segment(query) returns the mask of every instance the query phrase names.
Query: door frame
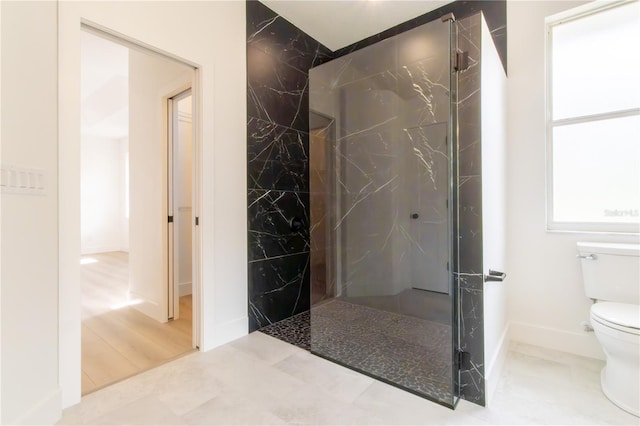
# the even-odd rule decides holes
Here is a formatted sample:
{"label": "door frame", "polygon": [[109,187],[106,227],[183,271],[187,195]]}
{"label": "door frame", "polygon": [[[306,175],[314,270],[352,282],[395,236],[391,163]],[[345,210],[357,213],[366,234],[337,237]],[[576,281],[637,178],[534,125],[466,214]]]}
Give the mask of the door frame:
{"label": "door frame", "polygon": [[[80,82],[76,77],[80,75],[80,49],[65,49],[59,53],[59,139],[68,141],[60,146],[59,168],[66,171],[58,175],[59,195],[59,205],[70,206],[59,218],[59,279],[60,284],[59,317],[59,369],[60,385],[63,391],[62,404],[64,408],[79,401],[81,393],[81,351],[80,278],[80,216],[73,206],[80,206]],[[178,62],[193,69],[193,75],[191,88],[193,99],[193,143],[194,157],[198,159],[193,165],[193,213],[201,218],[202,194],[202,130],[201,110],[203,106],[202,97],[202,72],[198,65],[113,30],[79,17],[79,25],[74,30],[66,15],[60,18],[59,45],[70,46],[81,31],[88,31],[131,48],[137,49]],[[192,280],[193,284],[193,310],[192,343],[197,350],[203,347],[203,340],[202,263],[202,228],[197,226],[193,235],[193,257],[194,267]]]}
{"label": "door frame", "polygon": [[[175,137],[176,124],[180,120],[176,113],[174,104],[187,97],[191,97],[192,111],[194,111],[194,100],[191,82],[169,93],[163,98],[164,114],[166,118],[167,158],[167,215],[174,219],[168,221],[167,245],[168,271],[168,319],[179,319],[179,269],[176,265],[177,261],[176,241],[180,234],[175,227],[177,214],[174,201],[176,181],[174,170],[174,161],[176,156]],[[196,214],[195,177],[195,167],[192,166],[191,179],[192,190],[191,197],[192,208],[190,218],[192,236],[194,236],[199,218]],[[191,118],[192,136],[192,165],[196,165],[198,161],[194,147],[193,135],[195,134],[193,112]],[[194,255],[195,249],[192,238],[191,254],[192,258],[191,266],[192,272],[192,295],[194,286],[193,279],[197,265]],[[195,333],[194,334],[194,347],[196,346]]]}

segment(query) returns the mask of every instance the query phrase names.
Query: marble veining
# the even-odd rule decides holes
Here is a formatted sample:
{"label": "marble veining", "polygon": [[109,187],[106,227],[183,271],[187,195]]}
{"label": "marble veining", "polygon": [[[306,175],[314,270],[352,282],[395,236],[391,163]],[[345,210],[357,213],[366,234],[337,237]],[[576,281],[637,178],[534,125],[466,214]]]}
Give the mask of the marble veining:
{"label": "marble veining", "polygon": [[[388,38],[311,70],[310,108],[334,119],[336,132],[331,154],[336,160],[327,176],[335,176],[334,192],[328,195],[336,209],[321,216],[323,221],[330,223],[340,245],[338,256],[340,267],[334,286],[343,298],[373,301],[377,298],[387,298],[402,291],[407,285],[416,288],[432,288],[433,282],[446,284],[438,291],[452,292],[452,302],[460,307],[459,348],[471,354],[470,366],[461,370],[458,384],[462,397],[482,405],[484,400],[483,272],[481,136],[480,117],[480,15],[458,20],[459,47],[469,53],[470,68],[458,73],[457,102],[459,121],[457,198],[448,204],[449,149],[447,142],[449,104],[448,31],[443,32],[441,41],[432,45],[445,46],[444,52],[431,51],[422,59],[411,55],[402,43],[422,41],[419,27],[402,34],[406,39]],[[451,242],[447,226],[450,208],[457,208],[458,214],[453,225],[458,231],[452,287],[448,287],[449,265],[446,248]],[[336,343],[331,359],[348,358],[350,343],[347,338],[342,346]],[[435,31],[445,28],[443,23],[433,22],[430,27]],[[374,368],[364,362],[362,368]],[[427,275],[432,282],[423,282]]]}
{"label": "marble veining", "polygon": [[262,4],[247,4],[249,9],[247,27],[247,42],[248,46],[258,49],[276,58],[278,62],[286,64],[307,74],[309,69],[333,58],[331,51],[297,28],[281,16],[276,14]]}
{"label": "marble veining", "polygon": [[480,66],[481,16],[477,14],[457,21],[458,29],[458,45],[460,49],[469,53],[469,68],[458,74],[459,160],[459,268],[456,275],[458,287],[458,303],[460,307],[460,348],[471,355],[470,368],[461,368],[459,382],[461,397],[481,405],[485,405],[484,380],[484,358],[483,265],[481,152],[480,148],[481,128],[480,105],[481,101],[480,82]]}
{"label": "marble veining", "polygon": [[309,309],[310,290],[309,267],[309,253],[307,252],[249,262],[249,313],[250,329],[255,330],[305,311]]}
{"label": "marble veining", "polygon": [[[449,112],[449,25],[438,21],[414,29],[312,69],[310,87],[310,109],[334,121],[335,137],[327,142],[329,147],[318,156],[311,150],[310,163],[327,161],[325,185],[328,208],[320,220],[330,225],[333,245],[325,241],[325,253],[335,254],[335,286],[327,287],[325,295],[311,310],[311,349],[314,353],[444,404],[453,405],[453,350],[452,321],[453,297],[447,296],[440,317],[445,323],[423,322],[425,306],[411,301],[425,300],[415,292],[451,294],[449,247],[453,238],[449,233],[450,163],[450,146],[447,141]],[[312,252],[318,248],[312,233]]]}
{"label": "marble veining", "polygon": [[247,92],[248,99],[247,110],[249,116],[261,119],[308,132],[308,111],[305,107],[308,103],[308,74],[278,61],[272,56],[252,47],[248,47],[247,54],[248,67],[247,72],[248,83]]}
{"label": "marble veining", "polygon": [[331,51],[258,1],[248,1],[246,5],[247,65],[247,172],[249,315],[249,327],[250,331],[275,323],[309,309],[310,300],[309,245],[310,214],[309,199],[309,69],[333,57]]}
{"label": "marble veining", "polygon": [[[448,59],[448,31],[433,49],[407,49],[389,36],[402,33],[405,39],[419,44],[423,16],[334,54],[258,2],[247,2],[248,114],[249,301],[250,330],[273,324],[309,308],[310,266],[309,250],[330,251],[331,239],[314,242],[309,229],[331,229],[340,247],[341,270],[325,278],[327,295],[320,291],[320,301],[337,291],[350,298],[389,297],[412,287],[445,285],[440,291],[451,292],[445,246],[451,243],[447,230],[449,206],[446,202],[448,167],[447,129],[449,89],[448,60],[438,60],[440,47]],[[506,10],[504,1],[453,2],[452,6],[458,19],[460,48],[469,51],[471,66],[459,75],[459,195],[459,209],[460,249],[454,277],[456,290],[451,301],[461,306],[460,347],[472,354],[471,367],[460,372],[462,397],[484,405],[484,385],[482,279],[482,226],[480,141],[479,18],[459,19],[482,8],[501,56],[506,65]],[[315,160],[309,150],[309,108],[331,119],[336,136],[332,141],[328,179],[320,177],[324,190],[314,193],[309,182],[309,163]],[[310,196],[315,201],[324,194],[339,209],[311,214]],[[291,231],[291,218],[299,217],[303,229]],[[321,76],[319,68],[333,67],[330,78]],[[346,55],[347,51],[360,53],[369,48],[368,55]],[[339,57],[323,66],[308,70],[334,57]],[[331,264],[318,263],[317,268],[331,268]],[[363,368],[374,368],[373,364],[362,363]]]}
{"label": "marble veining", "polygon": [[[254,261],[309,251],[309,194],[291,191],[259,190],[250,190],[248,194],[248,221],[249,261]],[[300,219],[301,225],[299,230],[293,229],[291,221],[295,218]]]}
{"label": "marble veining", "polygon": [[309,164],[308,145],[309,137],[308,133],[256,118],[251,117],[247,123],[248,143],[248,188],[263,189],[267,190],[272,189],[305,192],[309,190],[308,168]]}

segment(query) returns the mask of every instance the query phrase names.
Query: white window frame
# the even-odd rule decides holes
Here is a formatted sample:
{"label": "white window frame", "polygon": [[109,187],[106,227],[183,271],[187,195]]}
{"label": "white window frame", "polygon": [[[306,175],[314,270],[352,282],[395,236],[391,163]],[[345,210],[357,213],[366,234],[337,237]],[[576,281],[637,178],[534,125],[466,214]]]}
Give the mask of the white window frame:
{"label": "white window frame", "polygon": [[558,126],[591,122],[600,120],[640,115],[640,108],[635,108],[619,111],[615,111],[553,120],[553,102],[552,89],[553,85],[552,36],[553,27],[571,21],[579,19],[630,3],[636,2],[639,0],[622,0],[620,1],[595,1],[546,18],[545,22],[546,30],[545,51],[546,61],[546,215],[547,231],[564,232],[621,234],[640,234],[640,223],[583,222],[569,222],[555,221],[553,214],[554,209],[553,202],[554,198],[553,189],[553,129]]}

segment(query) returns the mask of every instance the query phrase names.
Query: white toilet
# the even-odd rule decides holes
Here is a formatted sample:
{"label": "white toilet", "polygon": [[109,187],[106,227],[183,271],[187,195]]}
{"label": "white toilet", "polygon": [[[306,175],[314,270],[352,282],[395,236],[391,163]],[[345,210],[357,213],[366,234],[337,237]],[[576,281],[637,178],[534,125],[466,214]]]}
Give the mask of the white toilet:
{"label": "white toilet", "polygon": [[640,244],[623,244],[578,242],[577,246],[582,267],[584,287],[587,297],[594,299],[596,303],[591,307],[590,318],[596,336],[606,355],[606,364],[601,373],[601,386],[604,393],[613,403],[628,412],[640,417]]}

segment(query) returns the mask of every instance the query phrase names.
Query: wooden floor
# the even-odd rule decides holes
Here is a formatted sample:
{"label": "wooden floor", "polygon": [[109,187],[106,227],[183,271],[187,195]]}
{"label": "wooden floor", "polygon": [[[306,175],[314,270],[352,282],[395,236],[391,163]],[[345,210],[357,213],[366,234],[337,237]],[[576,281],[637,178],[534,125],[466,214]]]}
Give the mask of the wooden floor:
{"label": "wooden floor", "polygon": [[163,323],[158,322],[146,316],[127,304],[128,272],[128,254],[123,252],[114,252],[83,256],[81,263],[82,313],[82,395],[86,394],[118,381],[159,365],[192,351],[192,306],[191,295],[180,297],[180,319]]}

